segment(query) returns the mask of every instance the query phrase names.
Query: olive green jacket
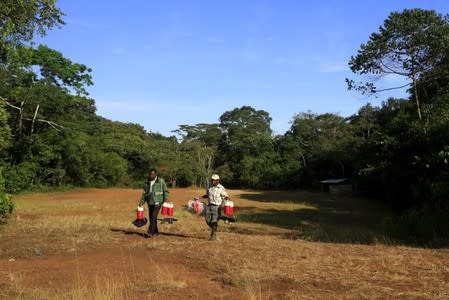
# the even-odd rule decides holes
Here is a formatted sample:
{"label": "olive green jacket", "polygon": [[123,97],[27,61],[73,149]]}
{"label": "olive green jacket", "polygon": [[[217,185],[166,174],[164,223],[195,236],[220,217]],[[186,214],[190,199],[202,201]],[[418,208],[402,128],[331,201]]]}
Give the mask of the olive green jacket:
{"label": "olive green jacket", "polygon": [[145,202],[149,202],[151,198],[154,201],[155,205],[160,205],[168,199],[169,192],[166,184],[163,178],[159,177],[158,176],[152,188],[151,195],[150,194],[150,181],[146,180],[143,187],[143,192],[138,206],[142,206]]}

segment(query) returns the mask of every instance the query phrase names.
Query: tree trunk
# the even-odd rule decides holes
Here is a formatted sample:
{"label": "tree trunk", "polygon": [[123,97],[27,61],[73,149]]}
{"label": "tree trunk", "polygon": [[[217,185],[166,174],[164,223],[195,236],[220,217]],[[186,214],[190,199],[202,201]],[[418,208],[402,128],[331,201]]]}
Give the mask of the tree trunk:
{"label": "tree trunk", "polygon": [[33,134],[34,130],[34,127],[37,115],[39,108],[39,104],[37,104],[34,115],[32,120],[31,129],[30,133]]}
{"label": "tree trunk", "polygon": [[301,152],[300,154],[303,161],[303,167],[306,167],[306,160],[303,154]]}
{"label": "tree trunk", "polygon": [[22,140],[23,126],[23,110],[25,103],[25,101],[22,101],[20,105],[19,113],[18,118],[18,140],[20,141]]}
{"label": "tree trunk", "polygon": [[422,122],[422,118],[421,107],[418,95],[417,85],[415,77],[415,74],[413,74],[413,79],[412,77],[413,82],[415,98],[415,100],[417,107],[418,119],[419,117],[420,122]]}

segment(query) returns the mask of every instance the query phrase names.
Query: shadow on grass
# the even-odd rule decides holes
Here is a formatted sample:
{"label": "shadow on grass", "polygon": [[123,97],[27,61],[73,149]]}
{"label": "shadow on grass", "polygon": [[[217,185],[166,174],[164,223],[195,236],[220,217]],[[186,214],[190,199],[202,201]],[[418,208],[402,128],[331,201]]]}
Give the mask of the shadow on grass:
{"label": "shadow on grass", "polygon": [[126,229],[120,228],[112,227],[109,229],[113,232],[120,232],[127,235],[137,235],[143,237],[144,237],[144,232],[137,231],[137,230],[130,229]]}
{"label": "shadow on grass", "polygon": [[365,244],[384,243],[394,243],[381,235],[380,226],[383,218],[390,214],[387,208],[377,203],[361,198],[335,194],[306,192],[298,191],[292,192],[274,191],[269,191],[255,194],[249,193],[240,194],[240,198],[252,201],[282,203],[306,203],[306,207],[293,209],[263,209],[252,207],[235,207],[239,221],[269,225],[292,230],[283,236],[288,239],[299,239],[326,242]]}
{"label": "shadow on grass", "polygon": [[[128,229],[112,227],[109,229],[113,232],[120,232],[126,235],[135,235],[139,236],[143,238],[147,238],[145,236],[145,232],[139,231],[135,229]],[[159,236],[170,236],[183,238],[196,239],[204,239],[194,236],[192,236],[179,233],[159,232]]]}

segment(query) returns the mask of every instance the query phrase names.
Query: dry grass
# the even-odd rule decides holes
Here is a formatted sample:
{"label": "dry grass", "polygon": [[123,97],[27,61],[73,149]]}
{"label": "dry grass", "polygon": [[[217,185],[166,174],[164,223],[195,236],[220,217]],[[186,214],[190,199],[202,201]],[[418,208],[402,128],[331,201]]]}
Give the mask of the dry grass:
{"label": "dry grass", "polygon": [[319,295],[329,298],[338,298],[367,299],[376,298],[395,298],[444,299],[449,297],[448,263],[435,258],[429,259],[429,250],[382,246],[346,245],[342,244],[338,245],[295,241],[286,241],[281,244],[278,240],[265,237],[263,243],[267,244],[257,252],[251,250],[251,245],[261,245],[260,237],[249,238],[242,247],[247,249],[253,255],[247,256],[238,255],[237,251],[229,251],[225,258],[229,263],[216,266],[217,270],[223,275],[216,279],[226,285],[244,288],[251,299],[263,299],[267,295],[279,296],[279,291],[287,290],[289,295],[287,298],[296,299],[294,295],[300,298],[314,298]]}
{"label": "dry grass", "polygon": [[[175,212],[178,222],[160,225],[161,236],[150,240],[142,239],[140,235],[146,228],[135,229],[130,222],[135,216],[134,210],[140,191],[127,190],[94,190],[58,193],[20,195],[16,200],[18,217],[7,226],[0,226],[0,298],[25,299],[145,299],[216,298],[249,299],[314,299],[318,298],[371,299],[395,298],[402,299],[449,299],[449,251],[398,246],[392,246],[388,239],[378,234],[375,225],[383,210],[370,203],[364,205],[360,200],[332,195],[294,192],[229,191],[236,205],[238,222],[231,225],[219,224],[219,242],[206,241],[209,231],[202,218],[185,211],[183,207],[189,198],[202,193],[198,189],[176,190],[171,194],[176,206]],[[41,250],[42,257],[37,255],[36,249]],[[7,262],[12,257],[16,262]]]}
{"label": "dry grass", "polygon": [[152,271],[152,276],[144,276],[135,270],[139,269],[135,264],[134,258],[123,253],[121,258],[126,260],[127,270],[116,273],[111,273],[105,268],[104,272],[99,272],[93,276],[88,275],[84,275],[79,266],[75,268],[71,282],[69,286],[56,288],[49,287],[45,288],[40,288],[30,287],[25,281],[26,276],[19,272],[13,272],[5,273],[6,280],[3,280],[0,296],[8,298],[21,299],[35,299],[39,300],[60,299],[71,299],[75,300],[86,299],[99,300],[122,299],[135,299],[135,293],[147,295],[147,298],[152,298],[152,295],[162,294],[167,291],[185,288],[187,284],[185,280],[178,274],[168,267],[161,266],[153,263],[155,267]]}

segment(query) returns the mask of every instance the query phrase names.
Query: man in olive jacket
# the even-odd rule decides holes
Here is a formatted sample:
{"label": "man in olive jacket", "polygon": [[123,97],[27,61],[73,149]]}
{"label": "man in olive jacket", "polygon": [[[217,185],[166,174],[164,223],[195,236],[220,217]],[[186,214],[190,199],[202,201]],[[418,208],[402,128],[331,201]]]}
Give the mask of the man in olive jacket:
{"label": "man in olive jacket", "polygon": [[157,226],[157,217],[160,210],[161,206],[168,198],[169,192],[166,184],[163,178],[157,176],[157,172],[156,169],[151,169],[148,177],[144,184],[143,191],[139,204],[139,206],[143,206],[145,202],[148,204],[149,212],[149,224],[148,231],[145,235],[145,237],[150,238],[154,236],[159,234]]}

